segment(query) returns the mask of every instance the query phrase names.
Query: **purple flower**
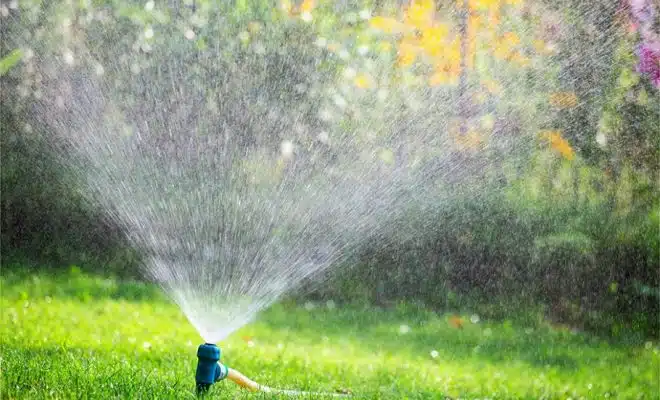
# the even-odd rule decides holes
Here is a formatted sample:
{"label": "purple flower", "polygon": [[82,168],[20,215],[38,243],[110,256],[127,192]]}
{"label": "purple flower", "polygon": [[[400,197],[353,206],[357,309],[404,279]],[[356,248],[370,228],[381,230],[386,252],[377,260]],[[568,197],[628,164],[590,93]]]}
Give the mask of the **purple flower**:
{"label": "purple flower", "polygon": [[649,78],[651,82],[656,88],[660,88],[660,50],[657,44],[652,44],[644,43],[639,45],[636,52],[638,57],[637,72],[645,75]]}
{"label": "purple flower", "polygon": [[636,19],[641,23],[647,23],[652,21],[654,16],[654,8],[652,2],[647,0],[629,0],[631,11],[635,19]]}

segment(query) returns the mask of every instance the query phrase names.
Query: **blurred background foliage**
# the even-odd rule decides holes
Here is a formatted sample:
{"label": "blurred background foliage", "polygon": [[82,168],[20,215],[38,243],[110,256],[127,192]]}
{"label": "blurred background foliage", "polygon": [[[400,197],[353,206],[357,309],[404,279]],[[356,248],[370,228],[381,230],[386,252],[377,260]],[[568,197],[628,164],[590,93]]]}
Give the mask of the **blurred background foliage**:
{"label": "blurred background foliage", "polygon": [[[562,323],[611,335],[659,335],[660,301],[660,98],[657,83],[639,64],[638,42],[645,40],[627,2],[490,0],[390,1],[169,1],[166,7],[151,2],[108,1],[34,1],[2,3],[1,119],[2,268],[67,268],[72,264],[104,274],[139,276],[140,255],[129,247],[118,227],[85,199],[44,137],[49,132],[34,119],[34,102],[43,95],[41,78],[35,59],[48,55],[69,58],[66,48],[76,48],[76,37],[98,46],[85,49],[96,71],[114,63],[119,71],[147,69],[158,64],[173,36],[184,35],[196,48],[194,64],[197,68],[227,60],[240,64],[241,57],[262,57],[268,67],[257,71],[235,70],[258,88],[260,81],[278,89],[257,96],[279,96],[284,136],[268,138],[276,148],[285,139],[295,141],[315,166],[339,156],[329,138],[349,134],[359,153],[382,164],[422,168],[440,154],[463,169],[442,182],[429,182],[438,194],[432,206],[412,208],[392,224],[392,237],[358,250],[345,267],[326,272],[323,285],[310,281],[298,295],[385,305],[406,299],[444,310],[472,307],[493,318],[528,311]],[[246,178],[268,185],[287,166],[281,158],[266,166],[243,159]],[[407,145],[425,125],[443,130],[426,134],[444,138],[420,151],[409,152]],[[209,110],[220,119],[241,114],[244,103]],[[239,138],[246,147],[264,137],[246,127]],[[128,33],[117,43],[102,37],[107,26]],[[107,46],[128,49],[122,60],[109,60]],[[220,59],[214,37],[234,37],[223,45]],[[65,46],[48,31],[69,32]],[[271,115],[256,102],[250,115]],[[246,123],[238,118],[230,122],[239,130]],[[297,126],[298,114],[312,125]],[[118,82],[117,95],[131,82]],[[34,43],[29,49],[16,43]]]}

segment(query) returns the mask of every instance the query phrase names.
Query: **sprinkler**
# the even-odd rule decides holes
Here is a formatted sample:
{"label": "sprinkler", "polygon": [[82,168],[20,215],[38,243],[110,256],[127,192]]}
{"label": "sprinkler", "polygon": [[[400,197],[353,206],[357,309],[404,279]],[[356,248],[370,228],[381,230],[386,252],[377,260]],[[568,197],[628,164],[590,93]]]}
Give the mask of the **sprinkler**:
{"label": "sprinkler", "polygon": [[243,375],[239,372],[228,367],[219,362],[221,355],[221,350],[217,345],[209,343],[204,343],[198,347],[197,355],[198,359],[195,378],[197,394],[200,395],[207,393],[212,384],[221,380],[228,378],[243,387],[251,391],[263,391],[267,392],[271,389],[260,385]]}
{"label": "sprinkler", "polygon": [[196,372],[196,389],[198,395],[203,395],[209,391],[211,384],[227,378],[240,386],[253,392],[275,393],[279,394],[296,396],[305,395],[318,395],[337,397],[346,397],[342,394],[324,393],[316,393],[291,390],[274,389],[263,385],[258,384],[239,372],[220,363],[221,351],[217,345],[209,343],[204,343],[198,347],[197,355],[198,361]]}
{"label": "sprinkler", "polygon": [[198,362],[195,375],[197,393],[202,394],[208,391],[211,385],[216,382],[225,379],[228,375],[228,368],[219,362],[221,354],[220,348],[214,344],[206,343],[199,346],[197,352]]}

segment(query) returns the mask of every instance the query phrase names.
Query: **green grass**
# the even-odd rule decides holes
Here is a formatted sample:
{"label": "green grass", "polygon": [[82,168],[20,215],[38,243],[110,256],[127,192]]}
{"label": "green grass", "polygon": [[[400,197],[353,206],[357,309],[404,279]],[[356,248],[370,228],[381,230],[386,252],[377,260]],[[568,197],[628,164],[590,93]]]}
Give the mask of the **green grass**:
{"label": "green grass", "polygon": [[[658,398],[660,356],[657,343],[610,343],[589,335],[555,328],[541,322],[523,327],[510,322],[471,321],[467,313],[462,330],[451,325],[450,316],[408,306],[387,310],[352,306],[329,308],[323,303],[310,310],[301,305],[287,303],[274,306],[222,344],[225,363],[268,386],[330,392],[349,389],[355,398],[381,399],[490,398],[615,399]],[[4,274],[2,281],[2,317],[0,321],[2,398],[157,398],[194,398],[195,350],[202,340],[180,312],[152,285],[88,276],[75,271],[64,275],[26,274]],[[212,398],[271,398],[242,391],[230,382],[220,382],[210,392]]]}

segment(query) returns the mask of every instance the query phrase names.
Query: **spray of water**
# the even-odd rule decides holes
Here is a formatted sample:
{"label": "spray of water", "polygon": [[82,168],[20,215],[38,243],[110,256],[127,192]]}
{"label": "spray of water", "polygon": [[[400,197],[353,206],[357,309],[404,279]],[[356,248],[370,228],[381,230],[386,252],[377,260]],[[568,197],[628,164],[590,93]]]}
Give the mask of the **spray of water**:
{"label": "spray of water", "polygon": [[[311,144],[311,149],[299,149],[296,142],[286,139],[291,129],[281,119],[290,115],[263,116],[250,109],[256,100],[250,82],[232,74],[223,99],[232,110],[213,114],[201,100],[195,98],[199,89],[185,79],[186,62],[175,62],[168,66],[167,75],[142,75],[139,82],[140,100],[127,109],[107,97],[108,89],[101,79],[72,71],[55,81],[66,86],[55,91],[76,93],[63,100],[62,110],[52,110],[52,124],[73,150],[70,157],[77,158],[75,171],[80,172],[94,198],[124,228],[131,241],[144,253],[148,275],[164,287],[207,342],[217,342],[248,321],[260,310],[305,279],[327,268],[365,241],[378,239],[411,200],[408,193],[417,190],[421,178],[412,171],[387,165],[371,156],[361,160],[350,141],[337,147],[345,152],[332,161],[318,161],[325,151],[321,142]],[[245,131],[256,132],[255,139],[264,143],[245,143]],[[270,112],[276,106],[266,103]]]}
{"label": "spray of water", "polygon": [[[328,51],[327,39],[309,34],[297,24],[262,18],[248,28],[232,19],[230,8],[213,9],[207,2],[205,11],[176,6],[160,8],[149,1],[142,9],[132,10],[132,22],[120,18],[122,11],[99,9],[58,20],[62,42],[44,46],[52,51],[30,56],[39,76],[40,95],[34,112],[54,134],[53,144],[66,155],[65,164],[84,181],[84,192],[122,226],[130,240],[144,255],[146,273],[166,290],[207,342],[219,342],[305,279],[319,274],[366,242],[386,241],[411,209],[418,217],[439,204],[443,187],[463,187],[475,177],[492,174],[493,161],[522,150],[526,138],[510,134],[518,128],[501,121],[483,120],[494,133],[476,158],[457,151],[453,125],[460,100],[455,90],[401,87],[362,91],[343,81],[357,80],[355,68],[369,68],[374,76],[391,74],[391,61],[368,55],[369,50],[357,45],[347,48],[364,56],[361,64],[348,62],[348,51]],[[503,83],[516,86],[518,97],[473,103],[465,113],[465,118],[511,109],[529,92],[543,85],[543,80],[528,79],[525,87],[504,72]],[[541,126],[532,104],[517,119]],[[208,20],[224,22],[210,26]]]}

